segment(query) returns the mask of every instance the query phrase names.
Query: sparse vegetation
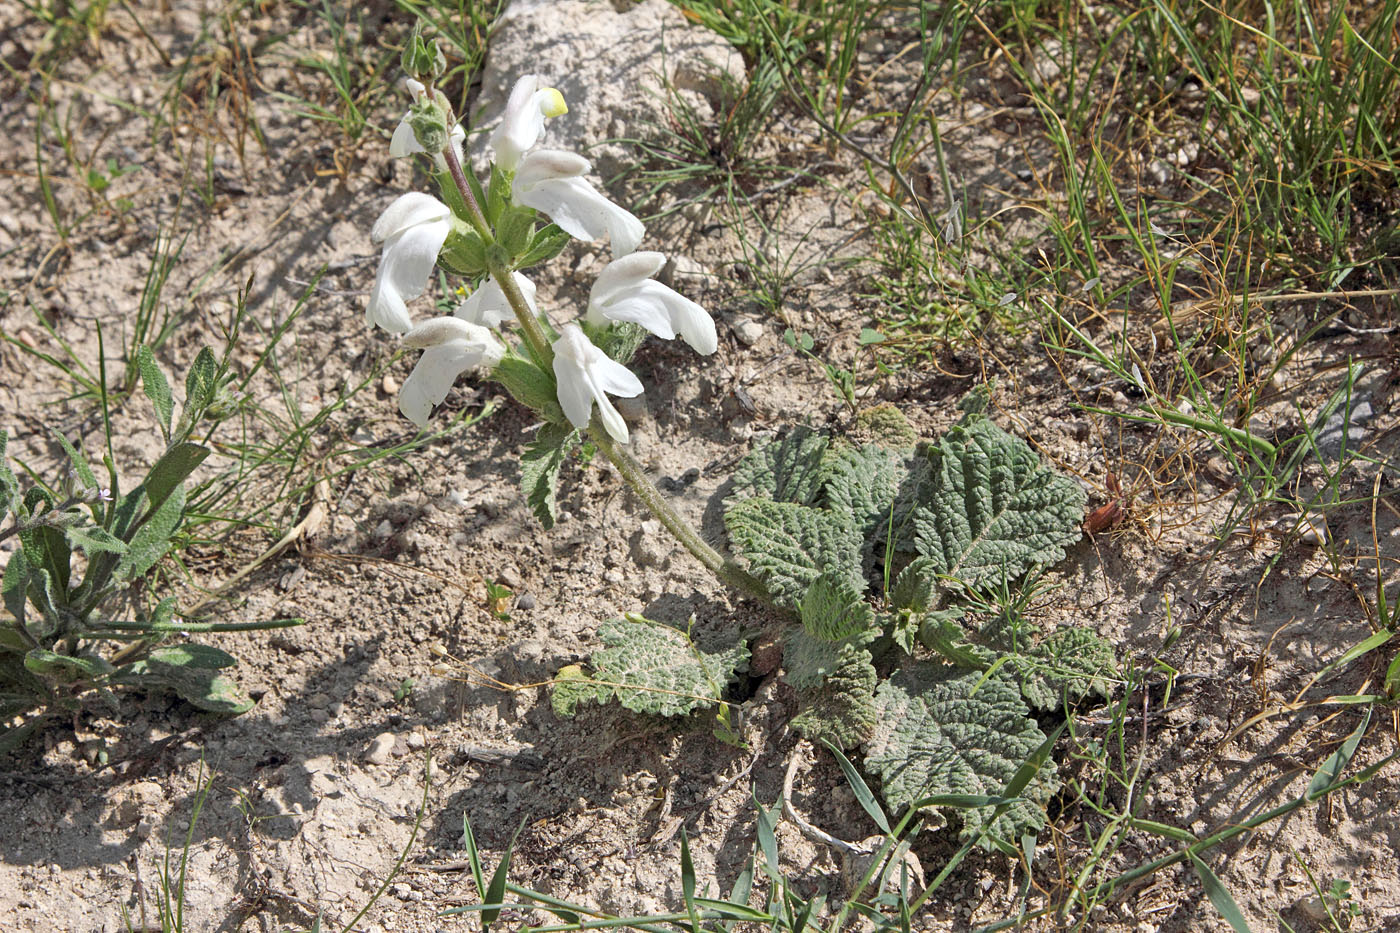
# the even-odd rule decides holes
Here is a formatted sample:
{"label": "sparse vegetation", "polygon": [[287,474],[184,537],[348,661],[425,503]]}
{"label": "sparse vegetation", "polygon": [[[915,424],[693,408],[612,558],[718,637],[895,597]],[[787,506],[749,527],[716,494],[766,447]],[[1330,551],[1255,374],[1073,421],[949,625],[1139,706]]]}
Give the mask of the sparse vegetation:
{"label": "sparse vegetation", "polygon": [[[674,0],[663,52],[616,80],[633,98],[602,140],[631,167],[604,185],[641,214],[673,260],[661,279],[717,314],[719,354],[705,363],[617,329],[604,351],[631,364],[648,393],[629,410],[639,470],[679,512],[759,582],[759,597],[717,584],[661,543],[606,449],[507,380],[461,382],[421,432],[391,410],[413,362],[395,338],[362,333],[378,250],[367,233],[392,191],[425,189],[434,166],[390,160],[385,143],[405,111],[399,66],[419,30],[445,53],[439,82],[474,154],[485,143],[502,81],[539,70],[575,105],[569,81],[596,81],[604,44],[588,16],[629,23],[629,4],[580,5],[525,27],[497,0],[172,4],[26,1],[0,19],[6,186],[0,186],[0,590],[0,704],[7,771],[0,925],[126,923],[130,929],[355,929],[527,924],[533,929],[846,930],[858,919],[898,929],[1382,930],[1394,920],[1396,858],[1382,831],[1397,779],[1394,713],[1400,694],[1395,381],[1400,250],[1400,0],[869,3],[864,0]],[[1055,490],[1045,527],[1019,528],[977,561],[984,505],[1033,481]],[[573,246],[538,281],[558,325],[584,306],[604,254]],[[419,307],[449,315],[487,270],[487,255],[461,243]],[[520,254],[562,249],[557,230],[519,223],[483,175],[492,228],[527,232]],[[694,68],[679,35],[732,44],[741,63]],[[544,49],[559,32],[573,57],[505,62],[498,49]],[[453,765],[420,784],[408,764],[423,745]],[[986,411],[959,415],[953,402],[987,382]],[[63,813],[52,834],[32,813]]]}

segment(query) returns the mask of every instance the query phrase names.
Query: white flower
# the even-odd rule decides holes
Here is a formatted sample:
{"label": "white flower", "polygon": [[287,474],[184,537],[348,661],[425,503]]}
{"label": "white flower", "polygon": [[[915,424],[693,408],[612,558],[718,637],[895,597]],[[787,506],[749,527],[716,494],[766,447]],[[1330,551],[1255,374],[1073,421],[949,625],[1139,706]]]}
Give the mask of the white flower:
{"label": "white flower", "polygon": [[431,409],[443,401],[459,376],[468,369],[478,366],[492,368],[502,359],[504,348],[487,328],[448,316],[440,316],[418,324],[404,336],[403,344],[407,347],[421,348],[425,351],[402,386],[399,395],[399,407],[402,413],[420,428],[426,427]]}
{"label": "white flower", "polygon": [[629,438],[626,423],[604,393],[625,397],[634,397],[644,392],[641,381],[624,366],[610,358],[592,343],[576,323],[568,323],[562,329],[560,338],[553,344],[554,356],[553,367],[558,386],[558,400],[573,427],[582,429],[588,426],[595,401],[603,424],[611,436],[624,444]]}
{"label": "white flower", "polygon": [[[411,113],[406,113],[397,126],[391,138],[389,149],[391,157],[400,158],[425,151],[418,141],[409,121]],[[450,139],[459,163],[463,160],[462,146],[465,139],[465,131],[459,122],[453,128],[450,134]],[[406,81],[407,88],[416,101],[421,101],[426,95],[425,85],[409,77]],[[440,153],[433,153],[438,171],[447,171],[446,163]]]}
{"label": "white flower", "polygon": [[[454,312],[456,317],[474,324],[494,328],[498,327],[505,321],[514,320],[514,313],[503,291],[493,277],[488,276],[480,285],[457,306]],[[512,275],[532,314],[539,315],[534,299],[536,287],[527,277],[515,271]]]}
{"label": "white flower", "polygon": [[489,138],[489,144],[495,154],[495,162],[504,171],[514,171],[525,152],[535,144],[543,128],[545,118],[559,116],[567,112],[568,108],[561,93],[557,89],[543,85],[544,78],[530,73],[518,79],[508,100],[502,121]]}
{"label": "white flower", "polygon": [[521,162],[512,185],[513,201],[544,212],[559,227],[576,238],[592,241],[608,234],[615,255],[622,256],[634,251],[644,235],[644,226],[635,216],[602,196],[581,176],[590,169],[590,162],[576,154],[554,150],[537,150],[526,155]]}
{"label": "white flower", "polygon": [[421,193],[409,193],[399,197],[380,216],[371,231],[372,242],[383,244],[381,260],[370,301],[366,309],[366,322],[396,333],[408,332],[412,324],[405,301],[418,297],[423,291],[434,267],[440,250],[451,228],[450,209],[432,196]]}
{"label": "white flower", "polygon": [[695,350],[704,355],[713,354],[717,348],[716,328],[712,318],[702,307],[666,286],[651,279],[665,264],[665,256],[659,252],[644,251],[634,253],[613,261],[599,274],[592,287],[587,314],[590,323],[602,324],[608,321],[636,323],[663,339],[672,339],[677,333]]}

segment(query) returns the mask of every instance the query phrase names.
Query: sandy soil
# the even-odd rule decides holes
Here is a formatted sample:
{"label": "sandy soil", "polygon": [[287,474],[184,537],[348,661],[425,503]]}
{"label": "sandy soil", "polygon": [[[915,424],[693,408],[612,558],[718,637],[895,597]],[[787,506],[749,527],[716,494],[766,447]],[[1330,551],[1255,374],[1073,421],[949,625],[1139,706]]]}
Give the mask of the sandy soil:
{"label": "sandy soil", "polygon": [[[608,707],[562,722],[539,689],[495,690],[485,678],[526,686],[588,656],[598,622],[626,611],[698,620],[703,630],[762,624],[760,609],[723,591],[683,552],[645,533],[646,512],[603,463],[566,470],[561,524],[544,532],[517,495],[515,458],[531,436],[530,416],[487,384],[463,383],[442,413],[491,411],[402,458],[348,472],[356,455],[412,437],[379,376],[311,435],[329,486],[329,517],[316,534],[253,571],[216,610],[228,621],[302,616],[305,627],[226,638],[256,709],[236,719],[209,718],[165,696],[124,696],[120,713],[86,713],[9,760],[0,776],[0,926],[7,930],[112,931],[153,921],[161,871],[176,870],[189,839],[185,929],[268,931],[348,922],[387,876],[423,816],[405,864],[359,928],[398,931],[472,928],[476,921],[437,913],[476,898],[461,858],[464,814],[493,861],[519,829],[511,875],[518,883],[625,914],[679,904],[679,831],[690,834],[700,877],[726,890],[755,838],[752,799],[776,800],[793,746],[791,690],[772,677],[746,685],[745,750],[716,742],[704,720],[661,724]],[[0,79],[2,283],[0,417],[14,456],[42,469],[56,463],[51,426],[97,449],[101,427],[61,374],[24,347],[95,363],[99,321],[110,353],[129,330],[157,236],[190,232],[163,297],[175,330],[158,355],[168,372],[181,374],[200,346],[213,342],[247,281],[250,324],[237,364],[248,368],[327,264],[276,359],[286,385],[261,378],[252,406],[309,416],[392,357],[393,342],[364,328],[361,311],[377,260],[367,230],[388,199],[415,180],[374,138],[356,147],[274,95],[322,91],[315,78],[269,56],[258,69],[251,102],[267,141],[238,155],[231,94],[156,131],[126,105],[153,109],[172,81],[155,46],[179,59],[220,16],[180,5],[144,19],[151,42],[114,10],[98,52],[82,45],[46,91],[81,152],[141,166],[94,202],[51,143],[42,150],[65,216],[90,215],[61,243],[37,189],[34,137],[39,87],[19,80],[44,31],[15,6],[0,7],[0,55],[18,71]],[[932,351],[872,384],[865,402],[894,401],[928,437],[955,420],[954,402],[977,379],[997,377],[996,419],[1085,483],[1099,506],[1110,470],[1135,491],[1129,522],[1075,547],[1037,608],[1046,624],[1088,624],[1113,642],[1129,665],[1171,665],[1184,675],[1167,706],[1160,691],[1130,699],[1139,713],[1119,754],[1144,770],[1138,816],[1203,834],[1300,794],[1318,763],[1359,722],[1359,712],[1309,701],[1375,689],[1377,672],[1363,662],[1293,701],[1315,672],[1370,633],[1361,607],[1375,570],[1370,503],[1330,510],[1328,548],[1279,532],[1280,509],[1222,539],[1233,475],[1201,439],[1083,412],[1079,403],[1128,411],[1124,388],[1090,363],[1054,353],[1036,332],[990,334],[978,345]],[[631,409],[637,455],[690,516],[715,531],[715,492],[753,441],[800,420],[841,431],[850,416],[819,370],[780,341],[786,325],[815,334],[827,359],[849,359],[874,310],[860,285],[867,268],[837,263],[799,275],[775,318],[748,298],[732,232],[680,222],[657,226],[658,241],[710,275],[688,277],[686,292],[717,313],[722,348],[709,360],[650,341],[635,362],[647,396]],[[1318,929],[1308,877],[1349,879],[1362,910],[1352,930],[1400,925],[1400,785],[1392,772],[1222,847],[1210,860],[1258,929]],[[1284,433],[1320,402],[1341,359],[1373,359],[1375,420],[1365,437],[1377,456],[1394,456],[1391,337],[1341,332],[1315,338],[1288,368],[1263,424]],[[1088,928],[1139,933],[1225,929],[1189,870],[1158,873],[1089,918]],[[946,140],[953,165],[992,169],[1008,202],[1034,193],[1013,174],[1032,148],[1013,145],[1018,116],[1000,112],[991,88],[973,116],[951,109]],[[969,860],[917,921],[920,929],[961,930],[1011,913],[1020,875],[998,855]],[[786,219],[775,250],[860,256],[859,218],[822,187],[795,185],[771,208]],[[263,524],[190,549],[187,578],[173,566],[166,576],[188,606],[253,559],[305,513],[306,497],[272,508]],[[795,803],[811,821],[842,839],[860,840],[874,831],[826,755],[799,774]],[[1050,890],[1074,873],[1106,819],[1081,806],[1055,811],[1038,858],[1036,884]],[[325,28],[303,11],[268,4],[231,20],[248,46],[285,32],[288,46],[327,51]],[[808,893],[842,893],[837,856],[783,823],[785,863]],[[542,306],[577,305],[603,254],[576,244],[540,278]],[[155,432],[139,394],[116,415],[118,458],[131,470],[152,452]],[[1170,842],[1140,833],[1108,860],[1119,871],[1171,850]],[[1381,759],[1396,742],[1392,711],[1382,709],[1357,763]],[[954,836],[932,832],[915,845],[926,870],[947,859]],[[1376,468],[1359,464],[1344,475],[1343,496],[1369,496]],[[1374,529],[1384,554],[1395,554],[1396,513],[1380,508]],[[491,613],[484,583],[502,582],[514,593],[503,614]],[[247,489],[249,503],[272,504],[273,481],[260,477]],[[834,184],[855,187],[862,176],[844,154]],[[1083,711],[1084,739],[1105,733],[1103,712]],[[386,100],[370,120],[392,127],[400,103]],[[211,202],[175,196],[188,183],[205,186]],[[1096,781],[1088,764],[1065,763],[1064,773]],[[401,382],[412,362],[402,359],[388,373]],[[192,828],[201,781],[210,789]]]}

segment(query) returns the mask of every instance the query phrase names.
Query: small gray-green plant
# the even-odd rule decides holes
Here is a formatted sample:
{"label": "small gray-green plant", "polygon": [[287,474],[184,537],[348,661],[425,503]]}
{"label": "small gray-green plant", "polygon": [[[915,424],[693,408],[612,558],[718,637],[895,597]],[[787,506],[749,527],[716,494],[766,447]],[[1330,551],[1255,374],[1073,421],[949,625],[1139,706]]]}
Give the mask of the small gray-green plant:
{"label": "small gray-green plant", "polygon": [[58,433],[54,438],[70,462],[68,473],[58,484],[35,482],[24,488],[6,459],[7,434],[0,430],[0,539],[18,537],[0,582],[5,614],[0,620],[0,710],[11,724],[0,737],[0,751],[12,749],[57,716],[73,715],[94,698],[115,708],[117,690],[166,689],[206,711],[236,715],[253,704],[223,671],[237,663],[228,652],[186,639],[188,634],[237,631],[299,622],[233,623],[179,621],[175,597],[152,598],[141,588],[149,573],[183,536],[186,522],[186,481],[211,451],[193,440],[206,418],[227,405],[228,366],[206,348],[199,353],[186,378],[186,399],[177,420],[171,387],[146,346],[135,356],[143,387],[155,410],[166,448],[136,486],[124,491],[111,453],[110,424],[101,480],[80,448]]}

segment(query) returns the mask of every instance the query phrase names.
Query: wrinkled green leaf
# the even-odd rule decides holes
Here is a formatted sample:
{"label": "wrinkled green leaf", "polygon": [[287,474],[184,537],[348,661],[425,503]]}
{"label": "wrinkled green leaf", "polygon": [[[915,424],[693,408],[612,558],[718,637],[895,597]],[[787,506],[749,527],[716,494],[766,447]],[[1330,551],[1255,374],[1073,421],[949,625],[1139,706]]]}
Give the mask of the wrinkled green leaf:
{"label": "wrinkled green leaf", "polygon": [[813,636],[803,628],[793,628],[788,631],[784,638],[783,665],[783,681],[799,689],[808,689],[820,686],[840,665],[847,649],[868,644],[873,633],[862,633],[840,641],[831,641]]}
{"label": "wrinkled green leaf", "polygon": [[1045,710],[1059,709],[1065,702],[1075,703],[1091,692],[1107,699],[1117,672],[1117,661],[1112,646],[1089,628],[1064,628],[1047,637],[1032,647],[1027,662],[1018,664],[1023,695],[1034,708]]}
{"label": "wrinkled green leaf", "polygon": [[186,395],[182,418],[190,427],[194,425],[213,401],[218,389],[218,363],[212,350],[205,346],[197,355],[186,376]]}
{"label": "wrinkled green leaf", "polygon": [[825,740],[841,749],[850,749],[867,740],[875,730],[876,718],[874,694],[878,678],[869,651],[846,643],[842,648],[835,667],[819,686],[802,694],[804,707],[792,722],[793,728],[813,742]]}
{"label": "wrinkled green leaf", "polygon": [[834,512],[849,515],[864,542],[862,554],[866,567],[871,564],[890,524],[899,488],[907,473],[904,455],[873,445],[856,448],[843,444],[833,444],[823,462],[826,504]]}
{"label": "wrinkled green leaf", "polygon": [[23,549],[17,549],[11,554],[3,575],[0,579],[0,596],[6,609],[21,626],[24,622],[28,603],[28,587],[30,582],[31,568]]}
{"label": "wrinkled green leaf", "polygon": [[447,238],[438,257],[460,275],[475,279],[487,274],[486,246],[475,230],[462,233],[453,231]]}
{"label": "wrinkled green leaf", "polygon": [[546,530],[552,528],[557,520],[556,495],[559,473],[570,451],[578,442],[578,431],[564,425],[545,423],[533,441],[527,445],[520,459],[522,487],[532,511]]}
{"label": "wrinkled green leaf", "polygon": [[860,411],[855,418],[858,430],[868,435],[873,443],[882,447],[908,452],[913,450],[918,440],[918,434],[905,416],[894,404],[883,403]]}
{"label": "wrinkled green leaf", "polygon": [[964,627],[959,622],[962,612],[959,608],[925,613],[920,618],[919,641],[930,650],[935,652],[951,663],[961,668],[975,670],[987,670],[997,659],[997,652],[971,642]]}
{"label": "wrinkled green leaf", "polygon": [[511,182],[502,169],[493,162],[491,168],[485,202],[479,202],[485,214],[488,223],[494,227],[501,216],[503,211],[510,203]]}
{"label": "wrinkled green leaf", "polygon": [[826,510],[807,507],[793,503],[754,498],[730,508],[724,515],[733,550],[747,561],[749,570],[759,579],[780,607],[796,608],[816,578],[824,573],[858,592],[863,589],[860,554],[862,542],[858,533],[846,518]]}
{"label": "wrinkled green leaf", "polygon": [[917,640],[921,618],[919,614],[906,610],[898,610],[891,612],[883,612],[879,617],[877,623],[881,631],[897,645],[906,655],[913,654]]}
{"label": "wrinkled green leaf", "polygon": [[62,448],[72,464],[74,475],[78,480],[83,490],[92,490],[99,485],[84,454],[63,435],[55,431],[53,435]]}
{"label": "wrinkled green leaf", "polygon": [[211,668],[184,664],[169,664],[154,657],[127,666],[120,677],[125,682],[164,687],[200,710],[229,715],[238,715],[252,708],[254,701],[246,695],[233,679]]}
{"label": "wrinkled green leaf", "polygon": [[[70,584],[71,564],[71,553],[62,530],[46,523],[20,531],[18,536],[22,547],[31,566],[44,570],[53,585],[54,603],[63,603]],[[24,493],[23,500],[27,512],[32,516],[44,512],[46,518],[54,515],[54,498],[45,491],[37,487],[32,487]]]}
{"label": "wrinkled green leaf", "polygon": [[[983,680],[983,674],[939,663],[918,663],[900,669],[876,690],[876,729],[867,746],[866,768],[880,777],[886,803],[895,810],[924,797],[948,794],[999,795],[1021,766],[1045,742],[1045,736],[1031,718],[1015,682],[997,673]],[[1043,806],[1057,785],[1052,766],[1047,766],[1021,796],[1028,798],[1010,806],[989,827],[990,835],[1013,840],[1026,828],[1037,829],[1044,824]],[[988,816],[988,810],[964,811],[963,839],[974,839]]]}
{"label": "wrinkled green leaf", "polygon": [[6,452],[8,438],[7,433],[4,429],[0,427],[0,519],[4,518],[6,512],[14,510],[20,503],[18,480],[8,463]]}
{"label": "wrinkled green leaf", "polygon": [[933,570],[972,585],[987,579],[1017,579],[1037,564],[1047,565],[1064,558],[1064,548],[1078,540],[1086,495],[1080,485],[1048,468],[1028,445],[986,420],[975,419],[950,429],[928,453],[930,472],[913,518],[918,553],[931,559]]}
{"label": "wrinkled green leaf", "polygon": [[536,213],[533,209],[520,207],[509,207],[503,211],[495,229],[496,240],[512,259],[524,253],[533,240]]}
{"label": "wrinkled green leaf", "polygon": [[750,655],[742,641],[711,652],[700,649],[687,633],[673,626],[632,614],[625,618],[609,620],[600,626],[599,633],[605,647],[590,658],[594,671],[588,684],[572,671],[553,687],[557,698],[562,687],[564,695],[554,706],[572,711],[580,701],[614,699],[633,711],[668,716],[682,715],[700,707],[713,705]]}
{"label": "wrinkled green leaf", "polygon": [[501,384],[511,396],[537,413],[548,422],[564,425],[567,421],[557,399],[557,385],[552,373],[547,373],[530,361],[517,356],[507,356],[492,370],[491,378]]}
{"label": "wrinkled green leaf", "polygon": [[537,231],[527,250],[516,264],[518,269],[525,269],[552,259],[566,247],[572,238],[556,225],[551,223]]}
{"label": "wrinkled green leaf", "polygon": [[103,552],[119,554],[126,550],[126,544],[99,526],[79,524],[65,528],[64,532],[69,546],[81,550],[90,555],[97,552]]}
{"label": "wrinkled green leaf", "polygon": [[891,604],[898,609],[907,609],[917,612],[922,612],[932,608],[938,600],[938,579],[935,561],[926,557],[915,557],[897,576],[890,593]]}
{"label": "wrinkled green leaf", "polygon": [[629,322],[612,323],[596,328],[584,321],[584,330],[590,340],[611,359],[624,365],[630,363],[636,352],[649,334],[647,330],[639,325]]}
{"label": "wrinkled green leaf", "polygon": [[579,704],[590,702],[605,703],[612,697],[612,687],[594,683],[582,666],[575,664],[560,669],[553,679],[550,691],[551,706],[555,714],[568,719],[576,715]]}
{"label": "wrinkled green leaf", "polygon": [[862,598],[860,593],[850,582],[824,572],[812,582],[802,600],[799,611],[803,626],[812,637],[828,641],[838,641],[872,628],[873,610]]}
{"label": "wrinkled green leaf", "polygon": [[781,441],[771,441],[748,454],[738,465],[732,477],[733,488],[726,500],[726,508],[731,508],[753,498],[807,505],[816,504],[827,474],[823,463],[829,442],[826,437],[804,426],[797,426]]}

